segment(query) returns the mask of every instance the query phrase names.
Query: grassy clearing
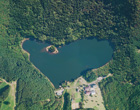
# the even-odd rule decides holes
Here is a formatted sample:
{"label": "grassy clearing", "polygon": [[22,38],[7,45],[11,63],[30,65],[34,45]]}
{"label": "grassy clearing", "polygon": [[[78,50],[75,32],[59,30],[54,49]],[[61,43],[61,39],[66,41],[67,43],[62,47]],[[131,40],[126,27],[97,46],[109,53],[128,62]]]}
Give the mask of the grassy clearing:
{"label": "grassy clearing", "polygon": [[75,93],[75,97],[78,97],[78,93]]}
{"label": "grassy clearing", "polygon": [[75,102],[77,103],[81,102],[81,97],[79,93],[75,93]]}
{"label": "grassy clearing", "polygon": [[0,85],[0,89],[7,85],[7,83],[3,82],[1,82]]}
{"label": "grassy clearing", "polygon": [[77,103],[81,102],[81,98],[77,99],[74,101]]}
{"label": "grassy clearing", "polygon": [[11,86],[10,87],[9,95],[8,96],[4,101],[4,102],[8,102],[9,104],[2,103],[1,108],[1,110],[14,110],[15,104],[15,100],[16,86],[16,81],[11,83],[9,83],[4,80],[3,79],[0,85],[0,88],[2,88],[7,85]]}
{"label": "grassy clearing", "polygon": [[[81,99],[80,90],[83,90],[83,86],[81,85],[88,85],[92,83],[98,84],[97,81],[94,81],[90,83],[86,82],[82,77],[77,78],[74,82],[70,83],[69,82],[69,87],[67,88],[66,89],[68,93],[70,93],[72,100],[73,98],[72,105],[72,109],[77,109],[78,106],[79,108],[78,104],[79,106],[79,102],[81,102]],[[94,106],[95,110],[105,110],[104,105],[104,104],[101,93],[99,86],[97,85],[96,89],[95,87],[96,94],[92,96],[88,96],[84,94],[84,103],[83,101],[84,105],[84,108],[93,108]],[[79,90],[80,91],[76,91],[77,87]]]}
{"label": "grassy clearing", "polygon": [[96,90],[95,88],[96,94],[91,97],[92,96],[85,96],[84,101],[85,99],[84,104],[84,108],[91,108],[96,107],[96,109],[94,110],[105,110],[103,100],[99,86],[97,86]]}
{"label": "grassy clearing", "polygon": [[93,110],[99,110],[96,106],[92,107],[95,109]]}

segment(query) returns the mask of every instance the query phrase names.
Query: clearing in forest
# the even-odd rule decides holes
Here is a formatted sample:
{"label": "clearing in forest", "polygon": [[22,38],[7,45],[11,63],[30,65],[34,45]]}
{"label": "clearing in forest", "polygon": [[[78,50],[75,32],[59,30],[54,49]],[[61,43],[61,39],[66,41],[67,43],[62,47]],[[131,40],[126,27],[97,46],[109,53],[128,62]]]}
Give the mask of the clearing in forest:
{"label": "clearing in forest", "polygon": [[[79,103],[82,102],[81,91],[85,92],[84,93],[83,107],[86,108],[93,108],[97,110],[105,110],[104,105],[104,101],[103,101],[100,89],[98,85],[98,82],[102,81],[98,79],[102,78],[101,77],[96,79],[95,81],[89,83],[84,79],[81,77],[77,78],[74,82],[68,84],[68,87],[66,87],[67,92],[69,92],[71,96],[72,105],[72,109],[76,109],[79,108]],[[91,91],[95,90],[93,91],[95,91],[95,94],[91,95],[90,94],[86,94],[86,92],[85,88],[87,88],[91,85],[93,85],[96,87],[90,87],[90,89],[94,89],[92,90]]]}
{"label": "clearing in forest", "polygon": [[5,100],[1,102],[1,106],[0,109],[3,110],[14,110],[16,104],[15,99],[16,101],[15,93],[16,95],[16,81],[12,81],[11,83],[8,82],[3,79],[0,79],[0,89],[8,85],[9,85],[10,89],[8,95]]}

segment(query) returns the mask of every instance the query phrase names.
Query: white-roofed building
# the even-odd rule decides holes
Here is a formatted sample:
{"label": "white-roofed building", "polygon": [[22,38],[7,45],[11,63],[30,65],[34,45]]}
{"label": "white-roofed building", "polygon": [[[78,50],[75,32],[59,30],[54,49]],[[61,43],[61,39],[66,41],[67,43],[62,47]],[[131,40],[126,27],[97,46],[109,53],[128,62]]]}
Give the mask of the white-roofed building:
{"label": "white-roofed building", "polygon": [[96,93],[93,89],[90,94],[93,95],[97,94]]}

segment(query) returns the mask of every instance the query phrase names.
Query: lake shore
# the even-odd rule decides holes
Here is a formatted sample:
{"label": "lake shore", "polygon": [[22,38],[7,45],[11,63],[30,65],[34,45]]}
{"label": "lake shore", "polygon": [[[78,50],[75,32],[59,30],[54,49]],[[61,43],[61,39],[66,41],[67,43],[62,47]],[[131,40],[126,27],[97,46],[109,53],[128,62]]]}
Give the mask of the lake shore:
{"label": "lake shore", "polygon": [[46,47],[46,52],[48,52],[50,54],[58,54],[59,52],[57,48],[55,46],[55,51],[53,52],[49,52],[49,49],[52,45]]}
{"label": "lake shore", "polygon": [[[20,46],[23,52],[23,53],[27,53],[28,55],[28,59],[30,62],[30,53],[27,51],[23,49],[23,43],[28,40],[30,39],[28,38],[26,38],[21,41],[21,45]],[[51,85],[55,88],[55,87],[48,77],[43,74],[32,62],[32,66],[40,72],[40,74],[42,74],[46,79],[50,81]]]}
{"label": "lake shore", "polygon": [[27,53],[29,57],[28,57],[30,61],[30,53],[27,51],[23,49],[23,43],[28,40],[29,40],[29,38],[25,38],[21,41],[21,45],[20,46],[23,52],[23,53]]}
{"label": "lake shore", "polygon": [[[29,51],[28,52],[31,54],[31,58],[33,55],[34,60],[30,58],[31,61],[35,62],[35,67],[37,63],[40,70],[48,77],[49,77],[57,89],[57,88],[61,82],[67,80],[71,80],[71,77],[75,78],[79,76],[81,71],[84,70],[88,70],[88,68],[93,68],[92,64],[93,65],[96,65],[93,67],[97,68],[103,65],[100,64],[106,63],[104,60],[110,59],[111,55],[110,56],[106,55],[104,51],[106,48],[103,48],[109,46],[108,43],[107,42],[103,42],[104,46],[105,45],[107,46],[99,47],[102,49],[98,49],[101,51],[96,51],[96,46],[100,46],[100,44],[95,39],[93,40],[88,40],[78,41],[73,44],[70,44],[73,46],[68,45],[62,48],[58,47],[58,51],[60,49],[61,51],[61,52],[59,51],[58,55],[52,55],[53,53],[51,52],[58,53],[55,50],[55,46],[51,45],[50,45],[47,43],[38,43],[35,41],[28,41],[23,44],[24,49]],[[96,57],[105,57],[106,58],[102,58],[102,60],[98,61]],[[108,52],[107,53],[112,51],[110,47],[110,51],[108,48],[107,48]],[[100,74],[100,76],[104,75],[104,72]],[[88,50],[92,50],[93,48],[93,52]],[[51,53],[49,53],[45,51],[49,51]],[[94,51],[95,48],[96,54]],[[101,55],[104,54],[104,56]],[[97,65],[96,62],[98,62]],[[27,48],[30,47],[29,49]],[[97,56],[95,57],[92,56]],[[93,61],[90,60],[92,59]],[[56,65],[56,70],[55,68]],[[82,63],[82,67],[81,65]],[[64,70],[64,74],[63,72]],[[85,45],[86,44],[88,45]],[[51,47],[53,48],[50,48]],[[74,68],[76,69],[73,69]]]}

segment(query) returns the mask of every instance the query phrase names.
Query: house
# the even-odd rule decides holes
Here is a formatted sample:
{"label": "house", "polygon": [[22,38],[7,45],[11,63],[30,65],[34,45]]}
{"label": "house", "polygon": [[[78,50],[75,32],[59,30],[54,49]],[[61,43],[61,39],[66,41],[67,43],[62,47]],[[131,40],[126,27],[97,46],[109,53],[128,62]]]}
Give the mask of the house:
{"label": "house", "polygon": [[97,86],[96,84],[92,84],[89,86],[84,88],[84,91],[86,95],[95,95],[96,94],[95,89]]}
{"label": "house", "polygon": [[90,91],[90,86],[86,87],[83,89],[86,91]]}
{"label": "house", "polygon": [[97,94],[96,93],[93,89],[90,94],[93,95]]}
{"label": "house", "polygon": [[86,96],[87,95],[90,95],[92,93],[89,91],[85,91]]}

